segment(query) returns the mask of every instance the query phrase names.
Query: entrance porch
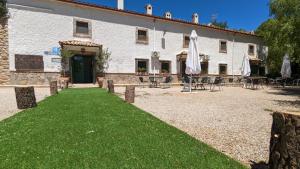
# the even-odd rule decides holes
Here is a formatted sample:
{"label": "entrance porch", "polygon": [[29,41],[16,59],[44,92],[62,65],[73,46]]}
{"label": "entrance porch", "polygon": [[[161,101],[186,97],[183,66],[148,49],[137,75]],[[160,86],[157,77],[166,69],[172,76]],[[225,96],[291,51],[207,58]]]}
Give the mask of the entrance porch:
{"label": "entrance porch", "polygon": [[67,61],[67,65],[65,68],[71,83],[76,84],[96,83],[96,58],[100,53],[102,49],[102,45],[90,42],[82,41],[70,40],[72,41],[60,41],[59,44],[60,44],[62,49],[65,50],[69,51],[73,54],[72,55],[71,57],[67,58],[66,63]]}

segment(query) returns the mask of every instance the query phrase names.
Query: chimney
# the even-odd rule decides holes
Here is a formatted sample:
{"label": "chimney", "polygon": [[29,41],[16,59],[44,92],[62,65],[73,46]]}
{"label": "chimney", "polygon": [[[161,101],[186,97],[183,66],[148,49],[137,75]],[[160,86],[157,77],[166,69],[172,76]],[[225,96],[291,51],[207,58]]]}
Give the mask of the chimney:
{"label": "chimney", "polygon": [[199,24],[199,17],[197,13],[194,13],[192,16],[192,22],[196,24]]}
{"label": "chimney", "polygon": [[171,12],[167,11],[169,12],[165,12],[164,17],[168,19],[172,19],[172,15]]}
{"label": "chimney", "polygon": [[124,10],[124,0],[117,0],[117,8],[120,10]]}
{"label": "chimney", "polygon": [[153,11],[153,8],[151,4],[148,4],[145,6],[146,10],[146,14],[148,15],[152,15]]}

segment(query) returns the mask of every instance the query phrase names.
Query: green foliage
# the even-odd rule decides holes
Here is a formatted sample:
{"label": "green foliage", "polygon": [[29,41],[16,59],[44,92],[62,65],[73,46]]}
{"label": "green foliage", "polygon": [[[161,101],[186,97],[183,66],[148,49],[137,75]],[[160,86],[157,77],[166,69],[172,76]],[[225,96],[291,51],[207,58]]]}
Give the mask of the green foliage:
{"label": "green foliage", "polygon": [[0,0],[0,18],[3,18],[7,16],[7,9],[6,4],[6,0]]}
{"label": "green foliage", "polygon": [[108,169],[112,168],[143,169],[147,168],[162,169],[178,169],[191,168],[214,169],[247,169],[243,165],[179,130],[167,124],[130,104],[126,103],[117,96],[109,94],[104,90],[95,88],[91,89],[68,89],[61,92],[58,95],[49,97],[45,101],[40,102],[36,108],[26,110],[10,118],[0,122],[0,169],[32,169],[36,168],[45,169]]}
{"label": "green foliage", "polygon": [[105,73],[105,72],[109,66],[108,63],[109,60],[111,55],[111,52],[108,52],[110,51],[106,48],[105,50],[101,50],[100,54],[98,56],[97,55],[95,59],[96,61],[96,70],[97,74],[101,74]]}
{"label": "green foliage", "polygon": [[296,63],[300,63],[300,0],[270,0],[270,9],[272,18],[261,24],[259,28],[257,29],[256,33],[264,38],[265,41],[269,48],[269,53],[267,61],[271,73],[279,72],[283,56],[286,52],[290,55],[292,62]]}
{"label": "green foliage", "polygon": [[228,28],[228,24],[227,21],[222,22],[220,21],[215,20],[217,19],[213,19],[211,23],[212,25],[220,28],[227,29]]}
{"label": "green foliage", "polygon": [[61,59],[62,59],[61,63],[62,67],[62,73],[64,77],[65,75],[65,73],[67,65],[69,58],[71,58],[75,53],[72,51],[62,48],[60,52]]}

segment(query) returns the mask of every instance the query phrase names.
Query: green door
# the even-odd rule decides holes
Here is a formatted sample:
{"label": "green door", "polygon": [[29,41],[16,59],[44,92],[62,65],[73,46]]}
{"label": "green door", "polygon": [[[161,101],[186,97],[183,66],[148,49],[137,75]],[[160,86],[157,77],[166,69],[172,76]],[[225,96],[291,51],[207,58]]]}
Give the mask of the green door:
{"label": "green door", "polygon": [[72,57],[72,69],[73,83],[92,83],[93,81],[93,57],[89,56],[75,55],[76,56]]}

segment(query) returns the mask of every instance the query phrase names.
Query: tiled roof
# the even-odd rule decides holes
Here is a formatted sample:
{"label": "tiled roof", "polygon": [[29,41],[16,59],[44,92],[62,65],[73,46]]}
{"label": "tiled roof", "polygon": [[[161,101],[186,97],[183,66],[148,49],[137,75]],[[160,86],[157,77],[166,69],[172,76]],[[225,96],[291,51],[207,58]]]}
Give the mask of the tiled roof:
{"label": "tiled roof", "polygon": [[101,47],[102,45],[91,42],[86,41],[70,40],[68,41],[61,41],[58,43],[62,46],[69,45],[73,46],[77,46],[92,47]]}
{"label": "tiled roof", "polygon": [[237,34],[246,35],[250,36],[261,37],[259,36],[249,32],[238,31],[234,30],[220,28],[218,27],[201,24],[198,24],[191,22],[178,19],[170,19],[158,16],[156,16],[140,13],[132,11],[124,10],[103,6],[89,3],[80,1],[78,0],[56,0],[61,2],[68,3],[78,5],[85,7],[89,7],[94,8],[105,10],[122,13],[125,14],[140,16],[144,17],[151,18],[164,21],[178,23],[185,24],[193,26],[197,26],[199,27],[206,28],[214,30],[232,33]]}

